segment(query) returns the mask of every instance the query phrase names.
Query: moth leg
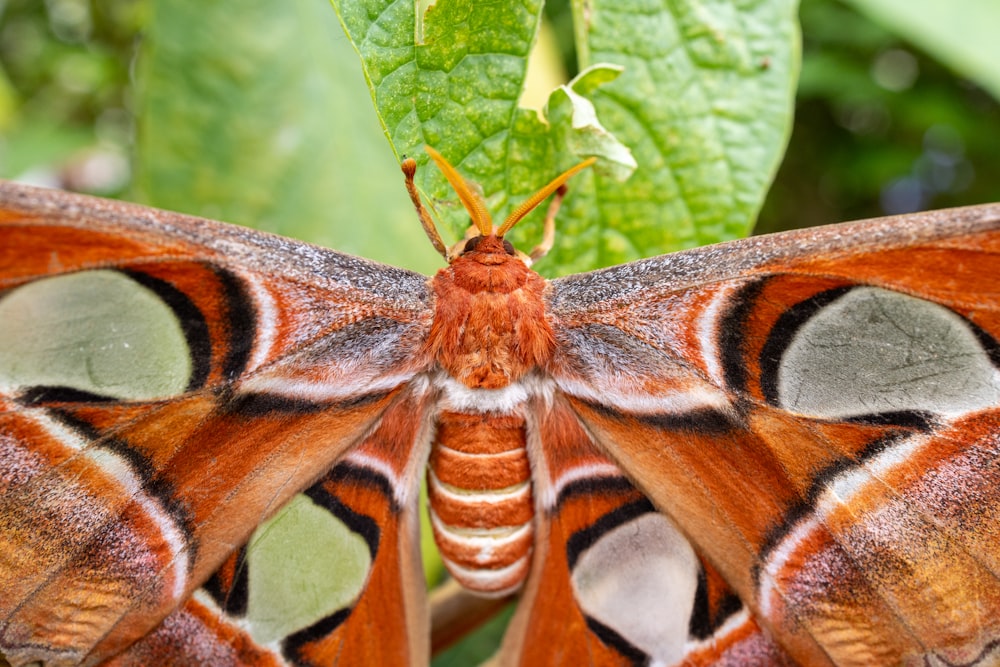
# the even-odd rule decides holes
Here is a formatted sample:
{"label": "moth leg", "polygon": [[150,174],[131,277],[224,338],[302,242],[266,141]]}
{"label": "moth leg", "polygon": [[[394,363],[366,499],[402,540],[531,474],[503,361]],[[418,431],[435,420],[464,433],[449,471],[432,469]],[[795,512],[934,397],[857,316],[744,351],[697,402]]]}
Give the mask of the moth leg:
{"label": "moth leg", "polygon": [[413,204],[426,235],[437,252],[447,259],[448,251],[439,233],[431,216],[423,204],[414,181],[417,164],[413,158],[407,158],[401,164],[401,169],[404,173],[406,190]]}
{"label": "moth leg", "polygon": [[494,617],[514,600],[514,595],[497,598],[482,597],[469,592],[454,580],[450,579],[430,592],[431,655],[436,656]]}
{"label": "moth leg", "polygon": [[554,244],[555,236],[555,219],[564,198],[567,192],[567,187],[563,184],[556,191],[547,211],[543,227],[543,233],[542,240],[531,251],[528,255],[532,263],[544,257],[550,251]]}

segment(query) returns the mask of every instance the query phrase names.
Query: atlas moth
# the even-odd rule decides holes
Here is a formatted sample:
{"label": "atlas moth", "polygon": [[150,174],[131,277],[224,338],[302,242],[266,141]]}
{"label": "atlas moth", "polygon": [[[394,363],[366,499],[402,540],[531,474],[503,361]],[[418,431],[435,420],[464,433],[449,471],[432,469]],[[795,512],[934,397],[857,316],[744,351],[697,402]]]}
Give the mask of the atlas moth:
{"label": "atlas moth", "polygon": [[[436,152],[428,150],[471,214],[474,234],[446,249],[413,184],[415,162],[403,162],[407,187],[430,239],[449,264],[432,278],[248,229],[128,204],[5,183],[0,189],[0,652],[8,664],[421,665],[429,660],[431,628],[418,548],[418,487],[426,468],[436,541],[455,580],[478,593],[519,598],[496,661],[505,665],[949,665],[996,664],[1000,658],[998,405],[1000,401],[1000,206],[990,205],[895,217],[755,238],[658,257],[549,281],[529,268],[547,244],[525,255],[503,238],[509,229],[592,160],[563,173],[496,228],[480,195]],[[545,219],[550,240],[555,205]]]}

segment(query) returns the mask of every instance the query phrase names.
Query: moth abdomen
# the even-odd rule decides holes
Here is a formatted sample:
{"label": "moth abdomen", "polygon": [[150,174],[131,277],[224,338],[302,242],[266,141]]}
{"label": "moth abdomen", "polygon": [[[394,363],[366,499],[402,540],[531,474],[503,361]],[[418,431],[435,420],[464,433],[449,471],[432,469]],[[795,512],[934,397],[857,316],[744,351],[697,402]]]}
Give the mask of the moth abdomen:
{"label": "moth abdomen", "polygon": [[533,519],[534,515],[528,455],[525,446],[525,422],[523,417],[513,414],[469,414],[444,411],[439,417],[437,435],[428,468],[428,485],[431,517],[434,536],[449,572],[466,588],[482,594],[500,596],[518,590],[527,574],[534,535]]}

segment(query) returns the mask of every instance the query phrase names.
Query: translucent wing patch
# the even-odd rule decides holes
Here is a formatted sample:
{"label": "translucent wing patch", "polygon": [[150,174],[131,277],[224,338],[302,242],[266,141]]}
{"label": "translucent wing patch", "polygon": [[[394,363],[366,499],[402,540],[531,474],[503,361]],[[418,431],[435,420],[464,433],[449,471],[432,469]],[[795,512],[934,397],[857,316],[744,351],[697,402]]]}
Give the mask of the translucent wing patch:
{"label": "translucent wing patch", "polygon": [[792,411],[821,418],[841,419],[857,415],[910,411],[948,415],[960,414],[1000,404],[1000,374],[995,363],[1000,357],[1000,349],[991,336],[947,308],[919,298],[879,288],[861,287],[824,291],[790,309],[773,331],[764,358],[776,360],[769,366],[764,380],[769,401]]}

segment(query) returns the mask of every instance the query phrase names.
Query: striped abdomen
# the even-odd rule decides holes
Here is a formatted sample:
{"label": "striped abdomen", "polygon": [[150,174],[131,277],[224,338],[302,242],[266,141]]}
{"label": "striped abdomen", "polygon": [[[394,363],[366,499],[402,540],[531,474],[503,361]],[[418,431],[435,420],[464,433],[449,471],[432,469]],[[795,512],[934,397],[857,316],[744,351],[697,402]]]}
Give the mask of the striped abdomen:
{"label": "striped abdomen", "polygon": [[519,588],[528,571],[533,540],[533,510],[529,462],[525,444],[525,420],[517,415],[467,414],[444,411],[439,417],[437,434],[430,459],[428,478],[430,510],[434,536],[448,570],[457,581],[470,590],[489,595],[504,595]]}

